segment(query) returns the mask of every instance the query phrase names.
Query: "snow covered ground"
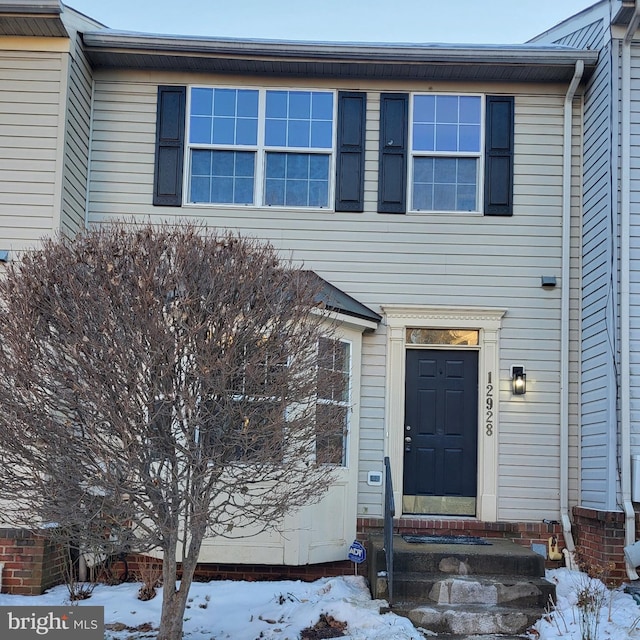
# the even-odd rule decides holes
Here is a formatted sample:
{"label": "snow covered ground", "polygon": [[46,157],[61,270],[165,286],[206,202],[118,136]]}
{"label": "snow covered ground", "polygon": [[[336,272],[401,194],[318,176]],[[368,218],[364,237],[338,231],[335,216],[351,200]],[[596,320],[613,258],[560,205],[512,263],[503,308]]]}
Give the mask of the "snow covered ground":
{"label": "snow covered ground", "polygon": [[[347,623],[345,638],[352,640],[419,640],[424,637],[409,621],[392,613],[378,614],[381,601],[372,601],[364,578],[355,576],[327,578],[310,583],[295,581],[262,582],[220,581],[194,584],[191,590],[184,626],[185,640],[298,640],[301,630],[316,624],[322,614]],[[98,585],[90,598],[77,604],[104,607],[107,630],[105,637],[111,640],[140,640],[155,638],[153,630],[159,622],[161,594],[148,601],[141,601],[136,597],[140,584],[127,583],[117,586]],[[580,623],[580,611],[576,606],[580,592],[598,592],[602,583],[591,583],[584,574],[564,569],[548,571],[548,578],[556,582],[558,595],[557,610],[539,621],[531,633],[532,640],[583,640]],[[609,593],[604,593],[596,639],[619,640],[640,639],[640,608],[630,595],[614,591],[609,611]],[[68,592],[64,586],[58,586],[39,597],[0,595],[0,606],[49,606],[68,605]]]}
{"label": "snow covered ground", "polygon": [[[531,637],[543,640],[596,640],[628,640],[640,637],[640,608],[632,596],[620,590],[608,591],[600,581],[591,579],[583,573],[566,569],[548,570],[546,578],[556,583],[557,599],[555,611],[551,614],[542,618],[535,626]],[[580,601],[583,607],[577,606]]]}

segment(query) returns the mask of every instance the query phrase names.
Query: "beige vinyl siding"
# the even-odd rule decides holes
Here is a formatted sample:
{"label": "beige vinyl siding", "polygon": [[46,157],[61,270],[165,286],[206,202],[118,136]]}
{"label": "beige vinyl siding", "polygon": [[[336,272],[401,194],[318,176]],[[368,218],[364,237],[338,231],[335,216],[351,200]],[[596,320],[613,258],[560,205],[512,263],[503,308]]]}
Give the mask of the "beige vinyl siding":
{"label": "beige vinyl siding", "polygon": [[[421,85],[359,83],[338,88],[368,91],[365,176],[365,212],[358,213],[196,206],[177,208],[152,207],[156,93],[158,84],[218,83],[233,84],[233,78],[133,75],[96,74],[89,203],[89,222],[98,223],[117,217],[161,221],[194,216],[213,226],[232,228],[272,242],[286,256],[291,256],[379,313],[382,305],[466,306],[507,309],[500,335],[499,395],[501,418],[499,427],[498,518],[505,520],[536,520],[558,517],[560,329],[562,172],[564,87]],[[438,91],[503,93],[516,96],[514,217],[489,217],[465,213],[439,213],[380,214],[376,213],[378,145],[379,91]],[[373,516],[382,513],[381,489],[366,485],[367,470],[382,470],[385,442],[386,331],[384,326],[363,337],[363,360],[361,400],[359,513]],[[515,363],[526,364],[528,392],[524,399],[514,399],[510,392],[509,366]],[[554,290],[541,289],[540,275],[556,275],[559,284]],[[574,424],[572,461],[576,466]],[[577,421],[574,392],[572,418]],[[575,494],[576,474],[572,472],[572,489]],[[573,323],[573,347],[578,328]],[[573,357],[572,376],[577,371]]]}
{"label": "beige vinyl siding", "polygon": [[358,514],[365,516],[382,516],[382,499],[380,488],[367,485],[367,475],[369,471],[384,472],[383,458],[385,454],[383,428],[385,417],[385,400],[386,366],[385,358],[386,342],[386,328],[383,324],[375,333],[363,336],[363,363],[360,422],[359,487]]}
{"label": "beige vinyl siding", "polygon": [[93,71],[84,52],[81,34],[86,31],[92,31],[103,28],[101,24],[66,6],[62,18],[70,39],[69,43],[70,53],[68,76],[68,92],[64,163],[63,200],[63,209],[61,223],[61,232],[72,236],[85,226],[91,118]]}
{"label": "beige vinyl siding", "polygon": [[87,189],[92,82],[92,71],[82,49],[81,36],[74,33],[69,72],[69,99],[67,107],[67,121],[65,141],[63,196],[63,211],[61,225],[63,233],[73,235],[84,227]]}
{"label": "beige vinyl siding", "polygon": [[3,50],[0,39],[0,249],[18,250],[32,246],[44,235],[50,234],[60,215],[60,177],[59,164],[61,148],[60,139],[64,125],[63,108],[65,84],[62,74],[67,54],[56,52],[39,52]]}

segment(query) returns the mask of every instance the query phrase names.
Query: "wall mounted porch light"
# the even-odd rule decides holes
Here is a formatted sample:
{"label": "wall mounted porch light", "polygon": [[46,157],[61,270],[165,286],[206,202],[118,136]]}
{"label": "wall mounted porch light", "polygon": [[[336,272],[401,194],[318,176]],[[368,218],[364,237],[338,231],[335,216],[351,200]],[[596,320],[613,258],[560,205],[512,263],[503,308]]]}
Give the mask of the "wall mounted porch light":
{"label": "wall mounted porch light", "polygon": [[511,369],[512,391],[513,395],[524,395],[526,392],[526,372],[524,366],[518,365],[512,365]]}

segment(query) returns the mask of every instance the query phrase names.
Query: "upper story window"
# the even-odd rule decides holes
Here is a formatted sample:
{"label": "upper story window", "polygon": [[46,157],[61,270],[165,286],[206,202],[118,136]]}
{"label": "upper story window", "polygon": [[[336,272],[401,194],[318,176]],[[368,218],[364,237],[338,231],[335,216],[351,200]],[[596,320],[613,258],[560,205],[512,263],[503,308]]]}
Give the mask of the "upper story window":
{"label": "upper story window", "polygon": [[502,96],[432,93],[427,94],[383,93],[380,97],[380,129],[378,211],[382,213],[405,213],[409,210],[424,212],[477,212],[485,215],[508,216],[513,214],[514,115],[515,103],[513,96]]}
{"label": "upper story window", "polygon": [[478,211],[479,187],[482,159],[482,100],[480,96],[455,95],[413,95],[411,114],[411,149],[412,153],[411,208],[418,211]]}
{"label": "upper story window", "polygon": [[191,93],[189,128],[190,156],[189,202],[209,202],[233,204],[252,204],[254,200],[255,152],[257,145],[258,119],[258,92],[251,90],[192,88]]}
{"label": "upper story window", "polygon": [[[367,99],[366,92],[258,89],[251,88],[167,86],[158,86],[153,205],[179,207],[186,203],[322,209],[347,212],[364,212]],[[380,98],[378,186],[378,213],[435,212],[474,212],[495,216],[513,216],[514,135],[515,97],[499,95],[381,93]]]}
{"label": "upper story window", "polygon": [[189,202],[198,203],[325,208],[329,206],[331,189],[331,172],[334,150],[334,92],[312,91],[191,87],[188,111],[187,193]]}

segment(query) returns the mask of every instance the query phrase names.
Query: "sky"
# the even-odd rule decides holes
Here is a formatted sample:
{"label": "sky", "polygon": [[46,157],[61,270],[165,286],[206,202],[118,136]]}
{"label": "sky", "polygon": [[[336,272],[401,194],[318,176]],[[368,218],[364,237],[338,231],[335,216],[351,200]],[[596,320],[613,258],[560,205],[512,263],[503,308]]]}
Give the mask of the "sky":
{"label": "sky", "polygon": [[[380,614],[378,609],[386,602],[371,599],[365,579],[361,575],[320,579],[314,582],[286,581],[263,582],[219,581],[192,584],[185,613],[184,640],[228,639],[233,640],[290,640],[298,637],[302,630],[318,623],[321,613],[330,616],[340,623],[346,623],[344,640],[420,640],[424,638],[408,620],[392,613]],[[584,574],[566,569],[547,571],[547,579],[556,583],[557,597],[553,612],[536,623],[534,636],[539,640],[579,640],[587,637],[599,640],[628,640],[640,637],[640,608],[630,595],[617,591],[607,591],[601,582],[591,580]],[[116,586],[97,585],[90,598],[77,602],[78,606],[104,606],[105,638],[109,640],[146,640],[159,623],[162,597],[161,588],[153,599],[143,602],[136,597],[141,583],[126,583]],[[68,590],[61,584],[40,596],[24,596],[0,595],[0,606],[68,606]],[[579,593],[588,595],[590,616],[581,616],[577,605]],[[17,610],[24,616],[30,610]]]}
{"label": "sky", "polygon": [[522,43],[567,18],[594,4],[596,0],[252,0],[63,0],[66,4],[114,29],[149,33],[220,37],[343,42],[505,44]]}

